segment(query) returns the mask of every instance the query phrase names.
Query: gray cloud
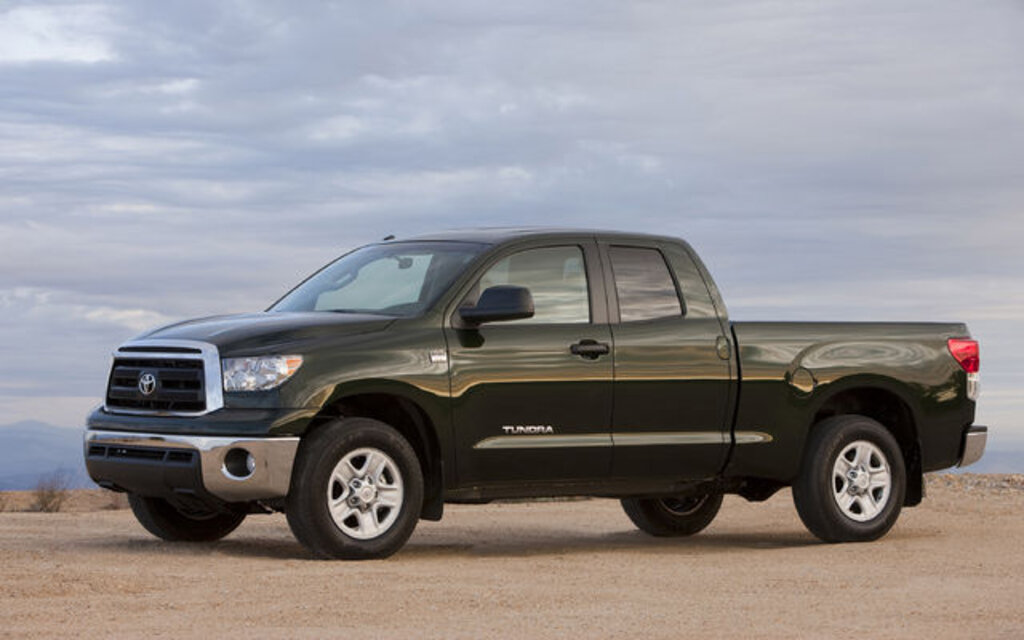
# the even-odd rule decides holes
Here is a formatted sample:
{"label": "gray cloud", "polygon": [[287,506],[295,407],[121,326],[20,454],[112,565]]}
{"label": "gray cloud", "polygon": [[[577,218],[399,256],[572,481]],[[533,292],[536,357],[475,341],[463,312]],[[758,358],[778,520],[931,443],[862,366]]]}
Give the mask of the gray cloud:
{"label": "gray cloud", "polygon": [[347,248],[378,237],[469,225],[548,224],[627,228],[685,236],[702,251],[738,317],[966,320],[984,340],[987,387],[1004,394],[1022,383],[1016,375],[1024,343],[1009,326],[1022,326],[1024,221],[1024,55],[1024,13],[1010,0],[966,7],[951,1],[828,3],[756,2],[676,3],[539,3],[260,3],[13,2],[0,9],[0,342],[13,368],[0,373],[0,398],[100,395],[108,350],[149,321],[261,308],[310,271]]}

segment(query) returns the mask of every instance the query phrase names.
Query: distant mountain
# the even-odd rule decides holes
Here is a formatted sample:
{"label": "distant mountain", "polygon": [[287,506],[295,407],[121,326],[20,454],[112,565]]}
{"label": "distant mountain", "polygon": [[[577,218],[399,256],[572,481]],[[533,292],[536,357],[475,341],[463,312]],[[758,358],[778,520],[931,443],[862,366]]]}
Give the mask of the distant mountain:
{"label": "distant mountain", "polygon": [[28,490],[35,487],[42,476],[58,472],[66,474],[70,488],[95,487],[85,471],[82,444],[82,429],[57,427],[43,422],[28,420],[0,427],[0,490]]}

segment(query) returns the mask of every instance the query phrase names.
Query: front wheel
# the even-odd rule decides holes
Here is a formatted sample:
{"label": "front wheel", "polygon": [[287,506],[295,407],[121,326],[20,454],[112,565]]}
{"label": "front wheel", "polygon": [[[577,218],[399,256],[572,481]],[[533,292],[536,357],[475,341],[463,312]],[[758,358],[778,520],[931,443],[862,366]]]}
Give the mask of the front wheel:
{"label": "front wheel", "polygon": [[381,422],[365,418],[347,418],[325,425],[304,441],[298,455],[285,510],[289,526],[298,541],[320,558],[353,559],[384,558],[396,552],[409,538],[417,524],[423,501],[423,478],[416,453],[405,439],[393,428]]}
{"label": "front wheel", "polygon": [[135,517],[144,528],[155,536],[168,541],[207,542],[221,539],[236,529],[245,518],[246,513],[209,510],[184,510],[161,498],[140,496],[135,494],[128,494],[128,501]]}
{"label": "front wheel", "polygon": [[660,537],[687,536],[695,534],[707,527],[718,513],[723,499],[721,493],[709,493],[695,496],[663,498],[626,498],[621,500],[622,507],[627,515],[638,528],[651,535]]}
{"label": "front wheel", "polygon": [[844,415],[828,419],[816,426],[809,440],[799,475],[792,488],[794,502],[800,517],[812,534],[826,542],[854,542],[875,540],[886,534],[896,522],[905,498],[906,486],[905,466],[899,446],[892,434],[876,421],[860,415]]}

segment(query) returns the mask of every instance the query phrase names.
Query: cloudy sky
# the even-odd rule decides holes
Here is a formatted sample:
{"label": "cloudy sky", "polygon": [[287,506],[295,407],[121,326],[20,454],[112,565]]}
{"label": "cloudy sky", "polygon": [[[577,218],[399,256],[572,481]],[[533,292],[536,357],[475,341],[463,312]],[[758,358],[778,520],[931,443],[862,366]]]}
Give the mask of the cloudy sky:
{"label": "cloudy sky", "polygon": [[110,349],[147,327],[190,316],[261,309],[303,276],[346,249],[371,240],[459,226],[549,224],[625,229],[681,235],[697,247],[718,279],[734,319],[966,320],[983,345],[983,420],[1001,429],[998,442],[1024,441],[1024,19],[1024,6],[1015,0],[802,1],[352,2],[5,2],[0,4],[0,383],[0,423],[32,418],[73,427],[102,396]]}

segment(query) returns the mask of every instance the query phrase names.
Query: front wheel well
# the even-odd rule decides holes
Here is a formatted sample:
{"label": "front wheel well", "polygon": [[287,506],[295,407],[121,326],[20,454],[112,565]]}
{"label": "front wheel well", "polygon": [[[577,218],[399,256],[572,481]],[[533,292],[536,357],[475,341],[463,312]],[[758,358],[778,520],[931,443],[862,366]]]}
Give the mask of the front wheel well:
{"label": "front wheel well", "polygon": [[899,445],[903,457],[907,475],[907,488],[904,506],[913,506],[920,503],[924,494],[924,489],[920,447],[916,423],[913,412],[903,399],[889,390],[869,387],[845,390],[827,399],[815,414],[812,424],[818,425],[828,418],[843,415],[860,415],[871,418],[885,427],[893,436]]}
{"label": "front wheel well", "polygon": [[440,520],[443,512],[444,493],[442,460],[439,443],[433,423],[422,409],[414,402],[401,396],[387,393],[368,393],[344,397],[324,407],[313,420],[303,437],[307,438],[320,427],[339,418],[360,417],[378,420],[394,428],[409,442],[418,457],[424,478],[424,501],[420,518],[431,520]]}

